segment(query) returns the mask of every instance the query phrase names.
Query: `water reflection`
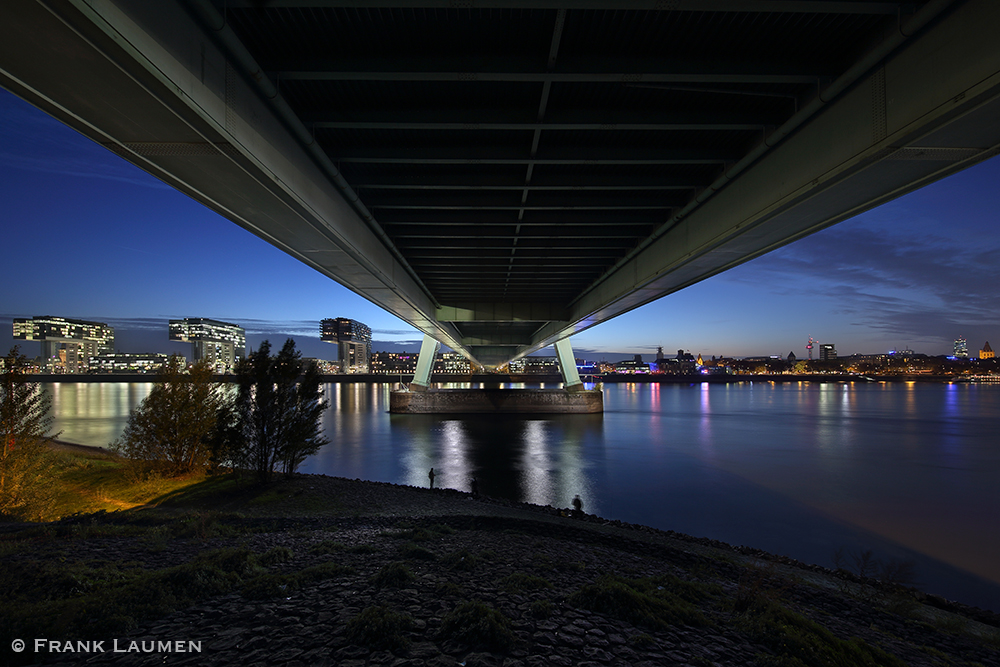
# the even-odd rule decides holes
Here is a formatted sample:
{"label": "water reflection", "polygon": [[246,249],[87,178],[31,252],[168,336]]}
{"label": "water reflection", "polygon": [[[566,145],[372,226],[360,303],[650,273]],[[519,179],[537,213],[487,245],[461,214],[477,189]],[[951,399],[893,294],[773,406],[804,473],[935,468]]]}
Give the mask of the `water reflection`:
{"label": "water reflection", "polygon": [[[428,484],[427,473],[432,466],[437,474],[436,485],[468,491],[473,477],[477,479],[480,492],[486,495],[545,505],[567,506],[575,493],[587,498],[594,498],[589,472],[594,460],[600,457],[602,415],[557,415],[541,417],[495,416],[388,415],[393,441],[408,447],[409,451],[404,454],[402,477],[407,484],[424,486]],[[596,511],[596,502],[589,508]]]}
{"label": "water reflection", "polygon": [[152,391],[153,383],[41,383],[43,390],[51,396],[53,423],[51,433],[60,433],[59,438],[66,442],[103,447],[117,439],[126,426],[129,413]]}

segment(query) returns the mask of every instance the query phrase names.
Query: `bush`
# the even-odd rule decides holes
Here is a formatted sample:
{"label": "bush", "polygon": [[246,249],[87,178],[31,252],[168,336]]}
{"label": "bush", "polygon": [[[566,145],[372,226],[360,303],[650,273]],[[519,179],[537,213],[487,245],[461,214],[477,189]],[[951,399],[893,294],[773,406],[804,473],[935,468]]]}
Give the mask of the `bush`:
{"label": "bush", "polygon": [[444,558],[445,564],[450,568],[455,570],[468,571],[474,570],[479,561],[478,557],[474,555],[466,549],[461,550],[453,553]]}
{"label": "bush", "polygon": [[270,356],[270,343],[265,341],[236,367],[238,391],[233,410],[225,415],[226,428],[225,436],[219,439],[219,457],[234,467],[251,471],[259,482],[268,482],[279,468],[287,475],[293,473],[301,462],[328,442],[321,434],[320,419],[328,404],[322,400],[321,377],[315,364],[304,365],[292,339],[288,339],[277,356]]}
{"label": "bush", "polygon": [[442,582],[437,585],[435,589],[436,594],[439,598],[448,596],[461,597],[465,597],[465,590],[459,585],[452,582]]}
{"label": "bush", "polygon": [[510,628],[510,622],[502,613],[480,601],[466,601],[443,617],[440,631],[443,636],[466,644],[472,647],[479,647],[502,652],[510,650],[517,639]]}
{"label": "bush", "polygon": [[402,587],[416,578],[408,567],[402,562],[394,562],[382,567],[370,580],[376,587]]}
{"label": "bush", "polygon": [[52,487],[46,480],[55,464],[49,451],[48,444],[46,434],[53,420],[49,415],[51,400],[38,383],[27,382],[25,370],[28,360],[14,347],[3,360],[4,371],[0,379],[0,514],[23,520],[41,520],[46,518],[53,504]]}
{"label": "bush", "polygon": [[182,475],[207,466],[211,457],[219,412],[225,407],[226,399],[223,388],[214,382],[212,365],[203,360],[186,372],[184,358],[174,355],[167,361],[153,390],[131,414],[124,432],[109,448],[133,462],[133,471],[138,478],[149,472],[175,476]]}
{"label": "bush", "polygon": [[260,564],[264,566],[268,566],[284,562],[291,560],[294,554],[290,548],[283,546],[278,546],[270,549],[259,557]]}
{"label": "bush", "polygon": [[405,647],[409,642],[403,634],[413,626],[413,618],[406,614],[400,614],[380,605],[367,607],[359,614],[348,621],[345,634],[347,638],[351,643],[377,649],[385,649],[392,650]]}

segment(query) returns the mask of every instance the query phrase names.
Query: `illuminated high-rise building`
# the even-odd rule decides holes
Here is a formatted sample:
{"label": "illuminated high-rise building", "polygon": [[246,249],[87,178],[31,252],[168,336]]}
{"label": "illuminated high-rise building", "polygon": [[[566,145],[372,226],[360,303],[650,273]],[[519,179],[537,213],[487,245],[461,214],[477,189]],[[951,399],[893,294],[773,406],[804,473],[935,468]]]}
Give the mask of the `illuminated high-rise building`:
{"label": "illuminated high-rise building", "polygon": [[834,344],[821,344],[819,347],[819,357],[821,361],[835,361],[838,357]]}
{"label": "illuminated high-rise building", "polygon": [[114,352],[114,328],[104,323],[47,316],[39,316],[31,319],[17,318],[13,319],[13,339],[18,340],[38,340],[41,344],[41,369],[51,372],[79,373],[88,370],[90,357]]}
{"label": "illuminated high-rise building", "polygon": [[371,329],[363,323],[347,318],[329,318],[321,321],[321,340],[338,345],[338,357],[343,373],[369,373],[369,365],[372,355],[372,338]]}
{"label": "illuminated high-rise building", "polygon": [[966,359],[969,357],[968,350],[968,345],[966,339],[963,337],[959,337],[954,342],[954,357],[962,359]]}
{"label": "illuminated high-rise building", "polygon": [[237,325],[205,318],[186,318],[182,320],[169,320],[169,341],[192,343],[194,362],[206,360],[214,366],[217,372],[231,372],[239,359],[244,357],[246,347],[245,330]]}

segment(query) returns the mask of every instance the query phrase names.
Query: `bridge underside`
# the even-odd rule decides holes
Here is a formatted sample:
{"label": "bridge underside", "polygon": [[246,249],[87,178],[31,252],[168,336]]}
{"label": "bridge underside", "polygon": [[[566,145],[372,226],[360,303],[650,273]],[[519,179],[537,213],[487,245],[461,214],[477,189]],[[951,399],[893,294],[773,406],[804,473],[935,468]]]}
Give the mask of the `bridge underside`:
{"label": "bridge underside", "polygon": [[549,0],[476,0],[464,9],[449,0],[346,1],[342,0],[41,0],[0,5],[0,84],[118,154],[458,351],[484,364],[498,364],[539,349],[994,155],[1000,142],[1000,41],[1000,4],[991,0],[909,2],[745,0]]}

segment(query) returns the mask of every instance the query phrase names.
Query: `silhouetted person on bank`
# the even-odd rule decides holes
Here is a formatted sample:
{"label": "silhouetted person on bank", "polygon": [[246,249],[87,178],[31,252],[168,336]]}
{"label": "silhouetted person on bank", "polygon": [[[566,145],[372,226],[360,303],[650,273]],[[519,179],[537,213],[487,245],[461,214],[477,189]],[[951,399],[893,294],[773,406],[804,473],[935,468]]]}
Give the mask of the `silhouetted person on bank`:
{"label": "silhouetted person on bank", "polygon": [[477,479],[473,476],[470,483],[470,491],[473,498],[478,498],[479,493],[478,488],[478,483]]}
{"label": "silhouetted person on bank", "polygon": [[429,479],[430,483],[430,489],[434,489],[434,485],[435,473],[433,468],[431,468],[428,474]]}
{"label": "silhouetted person on bank", "polygon": [[576,495],[572,501],[573,509],[573,516],[578,518],[583,516],[582,508],[583,504],[581,499],[579,495]]}

